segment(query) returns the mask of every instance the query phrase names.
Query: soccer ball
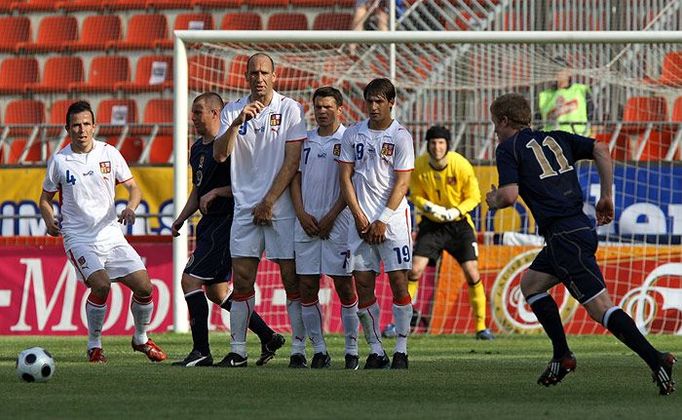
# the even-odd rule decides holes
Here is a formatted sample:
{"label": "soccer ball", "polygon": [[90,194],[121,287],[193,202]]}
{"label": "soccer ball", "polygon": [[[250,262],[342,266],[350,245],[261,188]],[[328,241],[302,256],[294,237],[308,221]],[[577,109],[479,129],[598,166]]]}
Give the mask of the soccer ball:
{"label": "soccer ball", "polygon": [[48,380],[53,376],[55,369],[55,363],[51,354],[46,350],[40,347],[34,347],[21,351],[16,359],[16,372],[18,377],[24,381],[29,382],[43,382]]}

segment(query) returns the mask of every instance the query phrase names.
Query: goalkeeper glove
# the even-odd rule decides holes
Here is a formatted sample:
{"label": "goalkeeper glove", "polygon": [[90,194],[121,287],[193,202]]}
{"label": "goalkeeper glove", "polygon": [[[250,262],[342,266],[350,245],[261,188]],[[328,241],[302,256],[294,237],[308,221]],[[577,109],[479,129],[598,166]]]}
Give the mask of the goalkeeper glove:
{"label": "goalkeeper glove", "polygon": [[447,216],[448,218],[447,212],[448,210],[444,207],[440,206],[428,201],[426,201],[423,206],[425,212],[429,213],[435,218],[440,221],[447,221]]}
{"label": "goalkeeper glove", "polygon": [[446,210],[446,220],[449,221],[453,221],[457,219],[461,216],[461,212],[456,208],[451,208]]}

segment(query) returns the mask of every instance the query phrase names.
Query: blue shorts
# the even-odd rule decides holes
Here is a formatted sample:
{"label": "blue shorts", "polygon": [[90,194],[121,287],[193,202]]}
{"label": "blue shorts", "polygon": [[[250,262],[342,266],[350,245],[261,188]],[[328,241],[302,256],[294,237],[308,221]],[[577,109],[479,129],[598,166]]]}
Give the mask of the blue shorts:
{"label": "blue shorts", "polygon": [[556,221],[545,233],[546,245],[532,263],[529,269],[555,276],[564,284],[571,295],[583,305],[588,302],[606,289],[604,279],[595,257],[598,244],[598,239],[595,228],[587,217],[582,215]]}
{"label": "blue shorts", "polygon": [[201,280],[207,284],[219,283],[228,281],[231,273],[231,260],[229,248],[229,242],[232,218],[224,215],[210,216],[205,215],[200,220],[196,228],[196,246],[183,272]]}

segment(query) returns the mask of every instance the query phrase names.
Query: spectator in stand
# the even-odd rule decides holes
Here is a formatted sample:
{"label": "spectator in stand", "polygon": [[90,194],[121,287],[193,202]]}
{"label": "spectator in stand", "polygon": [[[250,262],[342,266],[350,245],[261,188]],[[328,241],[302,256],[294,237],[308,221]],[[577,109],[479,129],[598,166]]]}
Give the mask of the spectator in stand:
{"label": "spectator in stand", "polygon": [[[354,17],[352,23],[352,30],[364,30],[373,13],[376,22],[374,28],[381,31],[388,31],[389,13],[389,6],[386,0],[356,0]],[[402,0],[395,0],[396,6],[396,19],[402,14],[403,10]]]}

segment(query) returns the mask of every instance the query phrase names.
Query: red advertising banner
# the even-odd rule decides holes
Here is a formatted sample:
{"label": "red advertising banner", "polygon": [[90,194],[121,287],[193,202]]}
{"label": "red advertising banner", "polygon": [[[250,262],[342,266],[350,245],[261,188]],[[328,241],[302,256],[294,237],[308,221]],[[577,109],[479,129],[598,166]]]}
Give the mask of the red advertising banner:
{"label": "red advertising banner", "polygon": [[[29,238],[23,243],[16,237],[11,244],[0,244],[0,335],[86,335],[85,301],[87,297],[87,288],[79,282],[66,258],[60,241],[41,238]],[[678,246],[601,246],[597,255],[613,300],[631,315],[642,330],[651,333],[682,334],[682,254]],[[540,248],[524,246],[480,245],[479,267],[488,297],[488,323],[497,333],[540,333],[540,326],[520,293],[519,280]],[[432,269],[421,280],[416,307],[427,322],[425,330],[435,334],[472,333],[474,326],[462,273],[457,263],[446,255],[443,259],[437,279]],[[171,245],[167,238],[156,238],[154,242],[133,242],[145,262],[153,283],[155,308],[151,324],[152,332],[164,332],[172,329],[172,258]],[[256,309],[276,331],[289,332],[285,293],[281,284],[277,265],[264,259],[260,266],[257,280]],[[105,335],[131,335],[134,328],[129,308],[132,293],[125,287],[113,283],[108,303],[108,311],[104,326]],[[590,319],[584,310],[567,294],[561,285],[551,291],[560,307],[568,333],[603,333],[604,329]],[[324,314],[326,332],[342,333],[340,305],[330,278],[323,278],[320,290],[320,301]],[[381,327],[392,322],[391,294],[386,275],[377,278],[377,297],[382,310]],[[226,330],[229,325],[229,313],[212,304],[211,329]]]}

